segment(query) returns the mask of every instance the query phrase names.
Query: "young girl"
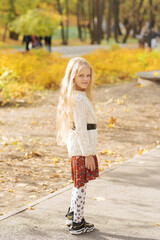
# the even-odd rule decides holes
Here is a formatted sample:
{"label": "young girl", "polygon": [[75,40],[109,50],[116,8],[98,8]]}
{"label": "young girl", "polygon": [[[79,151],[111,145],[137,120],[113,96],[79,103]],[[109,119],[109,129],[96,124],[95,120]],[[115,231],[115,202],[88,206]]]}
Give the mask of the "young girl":
{"label": "young girl", "polygon": [[71,159],[71,165],[72,179],[74,182],[71,199],[71,204],[66,215],[67,219],[65,224],[70,227],[69,231],[73,234],[79,234],[93,231],[94,225],[86,222],[83,215],[85,202],[87,182],[94,179],[99,176],[98,163],[96,153],[97,136],[96,123],[96,117],[92,101],[91,87],[93,82],[93,70],[87,61],[81,57],[74,57],[69,62],[63,79],[61,85],[61,91],[57,111],[57,142],[67,145],[68,152]]}

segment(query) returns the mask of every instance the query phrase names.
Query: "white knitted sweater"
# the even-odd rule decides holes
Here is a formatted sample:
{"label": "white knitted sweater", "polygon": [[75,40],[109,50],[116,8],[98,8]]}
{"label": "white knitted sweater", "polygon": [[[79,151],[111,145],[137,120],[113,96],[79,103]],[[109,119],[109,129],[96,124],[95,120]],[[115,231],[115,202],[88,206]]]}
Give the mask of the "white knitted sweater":
{"label": "white knitted sweater", "polygon": [[90,101],[87,96],[85,91],[81,91],[75,90],[73,94],[73,103],[74,107],[73,108],[73,115],[75,126],[75,130],[70,130],[68,134],[67,146],[69,157],[74,156],[85,156],[94,155],[96,154],[97,136],[97,130],[95,129],[91,130],[87,130],[87,123],[95,124],[96,122],[96,117],[92,103]]}

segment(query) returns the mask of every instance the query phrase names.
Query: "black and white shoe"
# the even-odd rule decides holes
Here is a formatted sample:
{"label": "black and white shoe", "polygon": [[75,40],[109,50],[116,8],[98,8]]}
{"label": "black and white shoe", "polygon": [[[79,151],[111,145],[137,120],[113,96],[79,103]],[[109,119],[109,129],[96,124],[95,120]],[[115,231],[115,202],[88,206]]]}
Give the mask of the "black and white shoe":
{"label": "black and white shoe", "polygon": [[83,218],[81,222],[79,223],[72,222],[72,225],[71,225],[69,230],[71,234],[77,235],[80,234],[87,232],[90,232],[94,230],[94,224],[87,223],[84,218]]}
{"label": "black and white shoe", "polygon": [[74,211],[70,212],[70,206],[67,213],[65,216],[67,218],[66,220],[66,224],[69,228],[72,224],[73,220],[73,216],[74,212],[72,212]]}

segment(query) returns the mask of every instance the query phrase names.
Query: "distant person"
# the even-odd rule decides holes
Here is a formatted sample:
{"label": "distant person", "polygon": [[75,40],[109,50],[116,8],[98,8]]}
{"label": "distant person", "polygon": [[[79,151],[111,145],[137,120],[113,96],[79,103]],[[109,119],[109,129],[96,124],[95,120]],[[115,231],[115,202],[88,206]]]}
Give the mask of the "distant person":
{"label": "distant person", "polygon": [[151,42],[150,35],[151,29],[150,31],[150,26],[149,22],[146,22],[145,25],[141,30],[140,34],[135,36],[137,37],[137,38],[139,42],[139,47],[143,48],[145,47],[145,43],[147,43],[148,47],[151,47]]}
{"label": "distant person", "polygon": [[159,35],[160,37],[160,33],[157,33],[155,29],[153,27],[151,30],[151,48],[153,49],[157,47],[157,41],[156,39]]}
{"label": "distant person", "polygon": [[44,39],[40,36],[37,37],[36,35],[37,45],[38,48],[42,48],[43,44],[42,43],[42,39]]}
{"label": "distant person", "polygon": [[30,45],[31,42],[32,44],[32,39],[30,35],[24,35],[23,37],[22,44],[25,43],[26,45],[25,49],[27,50],[25,51],[29,51],[30,49],[29,45]]}
{"label": "distant person", "polygon": [[45,45],[50,53],[51,51],[51,42],[52,36],[45,36],[44,41],[45,39]]}
{"label": "distant person", "polygon": [[33,35],[31,36],[32,40],[32,48],[36,48],[38,44],[37,40],[35,35]]}

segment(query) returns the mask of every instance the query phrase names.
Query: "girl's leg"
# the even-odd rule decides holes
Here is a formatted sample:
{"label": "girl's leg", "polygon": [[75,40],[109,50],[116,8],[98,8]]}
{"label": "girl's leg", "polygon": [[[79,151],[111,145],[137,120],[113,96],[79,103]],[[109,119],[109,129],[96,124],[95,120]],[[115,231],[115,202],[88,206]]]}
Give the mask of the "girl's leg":
{"label": "girl's leg", "polygon": [[86,196],[86,190],[87,184],[83,184],[85,185],[79,188],[75,188],[74,186],[73,195],[72,204],[72,208],[74,212],[74,216],[73,219],[75,223],[77,223],[81,222],[83,217],[84,211],[85,202]]}
{"label": "girl's leg", "polygon": [[73,185],[72,190],[71,201],[70,208],[70,212],[73,212],[74,210],[74,201],[75,189],[76,189]]}

